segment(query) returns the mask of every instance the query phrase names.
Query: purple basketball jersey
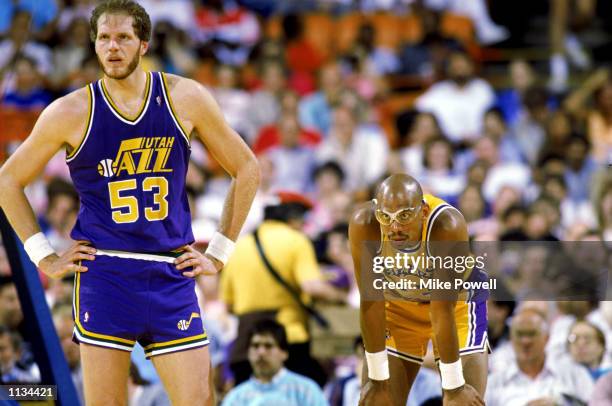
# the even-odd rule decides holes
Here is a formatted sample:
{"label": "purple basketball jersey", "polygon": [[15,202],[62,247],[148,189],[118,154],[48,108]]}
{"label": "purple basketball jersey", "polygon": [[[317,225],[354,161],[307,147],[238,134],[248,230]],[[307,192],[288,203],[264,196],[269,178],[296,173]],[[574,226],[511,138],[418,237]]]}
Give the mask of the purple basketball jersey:
{"label": "purple basketball jersey", "polygon": [[90,241],[96,248],[147,253],[169,251],[193,242],[190,213],[185,187],[185,181],[190,153],[189,137],[178,120],[169,97],[166,81],[162,73],[148,71],[145,99],[137,117],[128,117],[115,106],[101,79],[88,86],[90,105],[87,128],[82,143],[66,157],[72,179],[80,198],[80,208],[76,224],[71,234],[72,239]]}

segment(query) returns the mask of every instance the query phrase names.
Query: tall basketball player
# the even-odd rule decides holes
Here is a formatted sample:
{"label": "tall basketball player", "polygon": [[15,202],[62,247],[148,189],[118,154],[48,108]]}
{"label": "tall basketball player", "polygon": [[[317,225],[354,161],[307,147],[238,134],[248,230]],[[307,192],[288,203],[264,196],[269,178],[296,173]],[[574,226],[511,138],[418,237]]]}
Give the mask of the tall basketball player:
{"label": "tall basketball player", "polygon": [[[87,405],[122,405],[127,403],[127,381],[132,347],[138,341],[153,362],[174,405],[212,404],[213,400],[208,385],[210,370],[208,344],[194,290],[195,276],[218,271],[227,260],[248,212],[259,182],[259,171],[255,158],[244,142],[226,123],[211,95],[195,81],[163,73],[142,71],[140,60],[147,50],[151,32],[150,18],[141,6],[130,0],[110,0],[97,5],[91,16],[91,34],[97,56],[104,73],[103,78],[57,100],[43,111],[31,134],[0,170],[1,206],[35,264],[49,277],[60,278],[69,272],[75,272],[74,313],[75,320],[74,339],[80,345]],[[63,255],[56,254],[42,234],[23,188],[37,177],[51,157],[60,149],[66,149],[66,161],[82,204],[71,236],[77,242]],[[195,133],[233,179],[218,232],[203,255],[191,247],[193,240],[185,183],[191,140]]]}

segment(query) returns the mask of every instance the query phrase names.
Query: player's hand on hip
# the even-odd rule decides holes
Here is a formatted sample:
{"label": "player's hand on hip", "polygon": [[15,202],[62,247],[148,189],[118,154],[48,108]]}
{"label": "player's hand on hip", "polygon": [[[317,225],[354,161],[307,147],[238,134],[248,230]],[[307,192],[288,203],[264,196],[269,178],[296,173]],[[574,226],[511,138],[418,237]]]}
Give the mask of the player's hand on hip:
{"label": "player's hand on hip", "polygon": [[359,406],[368,406],[389,405],[393,404],[388,385],[388,380],[382,381],[378,381],[368,380],[363,387],[361,392],[361,396],[359,402]]}
{"label": "player's hand on hip", "polygon": [[84,272],[89,271],[87,267],[81,264],[82,259],[91,261],[95,260],[96,249],[90,246],[88,241],[76,241],[69,249],[59,256],[55,254],[50,255],[41,260],[39,264],[39,269],[48,276],[53,279],[60,279],[69,273],[76,272]]}
{"label": "player's hand on hip", "polygon": [[176,257],[175,264],[177,269],[182,270],[191,267],[194,269],[182,273],[184,276],[194,278],[200,275],[214,275],[222,268],[210,258],[197,250],[190,245],[187,245],[181,248],[185,252],[177,258]]}
{"label": "player's hand on hip", "polygon": [[459,388],[451,390],[444,390],[443,399],[443,406],[484,406],[485,403],[481,396],[475,389],[475,388],[468,384],[466,384]]}

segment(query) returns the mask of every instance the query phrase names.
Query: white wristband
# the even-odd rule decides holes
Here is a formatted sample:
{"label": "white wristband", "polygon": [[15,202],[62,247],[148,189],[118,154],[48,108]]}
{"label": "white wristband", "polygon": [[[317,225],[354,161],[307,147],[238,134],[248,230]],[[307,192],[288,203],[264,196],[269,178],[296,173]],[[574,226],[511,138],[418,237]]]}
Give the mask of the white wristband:
{"label": "white wristband", "polygon": [[24,248],[29,257],[34,264],[38,267],[41,260],[50,255],[56,253],[43,233],[39,231],[39,233],[33,235],[27,239],[24,243]]}
{"label": "white wristband", "polygon": [[207,254],[213,257],[221,262],[225,265],[228,261],[234,250],[235,246],[235,242],[218,232],[215,232],[205,252]]}
{"label": "white wristband", "polygon": [[379,352],[373,353],[365,352],[368,370],[368,376],[370,379],[380,381],[389,379],[390,375],[389,371],[388,358],[386,349]]}
{"label": "white wristband", "polygon": [[441,376],[442,386],[443,390],[450,390],[455,389],[464,385],[465,383],[463,372],[461,359],[459,358],[458,360],[452,363],[444,363],[440,361],[439,366]]}

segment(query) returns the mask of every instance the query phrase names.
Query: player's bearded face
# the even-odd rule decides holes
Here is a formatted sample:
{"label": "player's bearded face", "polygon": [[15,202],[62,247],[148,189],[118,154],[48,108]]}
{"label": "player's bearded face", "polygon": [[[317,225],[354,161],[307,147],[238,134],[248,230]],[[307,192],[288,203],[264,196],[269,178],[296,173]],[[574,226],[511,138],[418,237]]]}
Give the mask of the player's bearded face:
{"label": "player's bearded face", "polygon": [[141,55],[147,50],[148,43],[141,40],[134,31],[133,24],[133,17],[120,14],[103,14],[98,20],[98,30],[95,43],[96,54],[101,67],[105,75],[113,79],[123,79],[127,77],[135,70],[139,63]]}

